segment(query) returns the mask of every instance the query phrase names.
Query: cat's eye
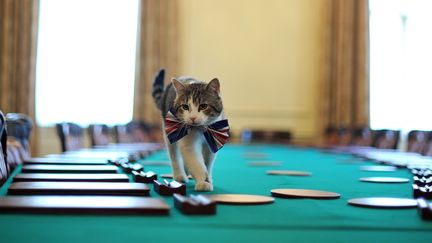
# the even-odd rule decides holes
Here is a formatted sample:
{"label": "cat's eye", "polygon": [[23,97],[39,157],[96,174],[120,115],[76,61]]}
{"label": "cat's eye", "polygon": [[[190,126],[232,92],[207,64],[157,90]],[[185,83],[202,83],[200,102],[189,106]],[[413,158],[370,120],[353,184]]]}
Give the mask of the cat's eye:
{"label": "cat's eye", "polygon": [[206,104],[200,104],[199,106],[199,110],[204,110],[208,108],[208,105]]}
{"label": "cat's eye", "polygon": [[188,109],[189,111],[189,106],[185,104],[181,105],[181,107],[182,109],[187,111]]}

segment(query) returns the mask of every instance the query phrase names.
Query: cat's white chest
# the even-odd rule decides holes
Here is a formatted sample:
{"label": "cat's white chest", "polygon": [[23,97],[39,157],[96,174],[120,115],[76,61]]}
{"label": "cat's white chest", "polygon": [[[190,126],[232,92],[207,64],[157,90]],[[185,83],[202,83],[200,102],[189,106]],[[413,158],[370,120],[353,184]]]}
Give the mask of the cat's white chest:
{"label": "cat's white chest", "polygon": [[194,146],[198,146],[202,145],[205,141],[205,140],[202,129],[197,127],[198,128],[190,128],[187,135],[180,140],[179,141],[180,143],[187,144]]}

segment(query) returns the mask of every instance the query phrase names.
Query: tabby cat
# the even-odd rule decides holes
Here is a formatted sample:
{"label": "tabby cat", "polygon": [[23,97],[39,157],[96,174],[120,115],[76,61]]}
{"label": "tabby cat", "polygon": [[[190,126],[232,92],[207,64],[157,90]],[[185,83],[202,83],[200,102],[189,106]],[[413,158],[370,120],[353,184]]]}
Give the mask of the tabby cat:
{"label": "tabby cat", "polygon": [[[164,88],[164,80],[165,72],[162,68],[156,76],[153,85],[153,98],[164,119],[164,128],[166,133],[165,140],[171,161],[174,180],[182,182],[188,182],[187,173],[191,174],[195,181],[195,191],[213,191],[212,169],[216,151],[225,143],[228,138],[228,122],[224,118],[222,101],[220,95],[220,83],[216,77],[207,83],[190,77],[185,77],[173,78],[171,83]],[[211,129],[215,127],[221,128],[217,131]]]}

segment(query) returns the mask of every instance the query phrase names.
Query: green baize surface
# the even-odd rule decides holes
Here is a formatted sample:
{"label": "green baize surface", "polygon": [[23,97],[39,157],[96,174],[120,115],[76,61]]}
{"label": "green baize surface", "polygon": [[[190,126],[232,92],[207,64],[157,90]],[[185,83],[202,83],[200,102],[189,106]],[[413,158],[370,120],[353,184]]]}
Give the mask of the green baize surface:
{"label": "green baize surface", "polygon": [[[301,149],[284,146],[256,145],[227,145],[218,153],[214,168],[214,193],[256,194],[270,196],[271,189],[280,188],[311,189],[328,191],[340,193],[342,198],[329,200],[276,198],[274,203],[262,205],[218,205],[217,214],[212,216],[184,215],[174,207],[172,197],[163,197],[171,207],[170,214],[166,216],[129,215],[104,215],[0,214],[0,242],[125,242],[297,242],[432,242],[432,222],[423,221],[418,215],[417,209],[376,209],[355,207],[347,204],[347,199],[363,197],[395,197],[412,198],[411,183],[395,184],[360,183],[359,178],[369,176],[386,176],[412,178],[408,170],[400,169],[394,172],[376,172],[360,171],[360,165],[373,165],[373,161],[361,161],[349,155],[328,154],[312,149]],[[267,170],[282,170],[311,171],[311,176],[273,176],[265,174]],[[263,167],[248,167],[248,161],[281,161],[281,166]],[[145,166],[145,170],[153,170],[159,174],[171,172],[170,167],[154,166]],[[168,160],[165,150],[152,155],[144,160]],[[261,159],[244,158],[245,153],[266,153],[269,158]],[[11,182],[11,177],[0,191],[1,196],[7,195],[7,188]],[[194,184],[192,180],[188,185],[188,194],[196,194],[193,190]],[[151,197],[161,197],[152,190]]]}

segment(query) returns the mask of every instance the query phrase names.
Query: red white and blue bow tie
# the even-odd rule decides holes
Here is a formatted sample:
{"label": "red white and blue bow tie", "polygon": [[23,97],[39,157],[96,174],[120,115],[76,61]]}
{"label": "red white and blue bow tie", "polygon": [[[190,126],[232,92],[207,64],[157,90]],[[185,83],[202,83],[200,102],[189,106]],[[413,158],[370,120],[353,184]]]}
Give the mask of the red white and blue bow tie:
{"label": "red white and blue bow tie", "polygon": [[[205,126],[199,126],[203,129],[203,134],[212,152],[215,153],[228,141],[229,135],[228,136],[229,128],[228,119],[223,119],[209,125]],[[188,134],[188,131],[192,126],[186,124],[179,121],[177,117],[170,111],[166,114],[165,123],[165,131],[169,140],[171,144],[176,142]]]}

